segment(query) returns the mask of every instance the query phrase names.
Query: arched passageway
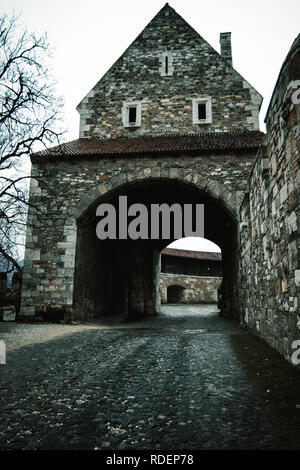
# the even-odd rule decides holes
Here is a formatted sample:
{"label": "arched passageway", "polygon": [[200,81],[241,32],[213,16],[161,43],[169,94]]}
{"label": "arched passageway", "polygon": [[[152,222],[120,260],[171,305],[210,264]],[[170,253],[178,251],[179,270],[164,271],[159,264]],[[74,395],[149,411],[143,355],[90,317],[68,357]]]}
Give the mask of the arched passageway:
{"label": "arched passageway", "polygon": [[176,303],[174,304],[184,303],[185,299],[185,288],[181,286],[175,285],[169,285],[167,289],[167,303]]}
{"label": "arched passageway", "polygon": [[223,273],[221,315],[233,317],[238,316],[238,301],[236,285],[237,277],[237,231],[236,222],[233,216],[221,201],[190,184],[168,179],[141,181],[117,188],[91,205],[78,220],[74,291],[74,308],[77,318],[89,318],[122,313],[127,318],[131,318],[157,314],[160,308],[159,287],[160,261],[160,252],[176,239],[172,232],[168,239],[147,240],[115,239],[99,240],[96,235],[96,227],[100,217],[96,217],[96,210],[100,203],[109,203],[118,208],[119,196],[127,196],[128,207],[135,203],[144,204],[150,211],[150,204],[204,204],[204,222],[205,237],[217,244],[222,249]]}

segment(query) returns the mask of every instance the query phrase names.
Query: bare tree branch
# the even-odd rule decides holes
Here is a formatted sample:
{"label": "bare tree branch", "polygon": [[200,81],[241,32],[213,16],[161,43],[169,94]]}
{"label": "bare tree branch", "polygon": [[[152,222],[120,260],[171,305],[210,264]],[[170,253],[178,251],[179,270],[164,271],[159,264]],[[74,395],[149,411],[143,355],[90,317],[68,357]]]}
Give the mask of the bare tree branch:
{"label": "bare tree branch", "polygon": [[3,249],[1,245],[0,246],[0,254],[14,266],[18,271],[22,271],[22,269],[21,267],[15,259],[7,252]]}
{"label": "bare tree branch", "polygon": [[[18,23],[18,17],[3,14],[0,18],[0,271],[2,258],[6,259],[9,265],[21,270],[18,249],[21,241],[24,237],[28,204],[28,183],[29,175],[24,172],[24,162],[33,152],[59,143],[62,132],[59,126],[61,119],[62,100],[56,95],[55,84],[47,67],[47,62],[50,55],[49,45],[46,36],[37,37],[33,34],[23,29]],[[31,205],[38,215],[41,212],[37,205]],[[39,181],[39,185],[47,186],[45,181]],[[38,217],[37,223],[41,223]]]}

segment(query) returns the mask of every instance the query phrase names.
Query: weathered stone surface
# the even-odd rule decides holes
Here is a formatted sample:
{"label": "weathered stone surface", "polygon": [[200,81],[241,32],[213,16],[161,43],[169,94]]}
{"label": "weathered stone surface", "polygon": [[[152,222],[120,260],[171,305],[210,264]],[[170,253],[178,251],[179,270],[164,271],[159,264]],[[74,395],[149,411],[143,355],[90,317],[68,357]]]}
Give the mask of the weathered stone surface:
{"label": "weathered stone surface", "polygon": [[241,222],[248,228],[240,231],[241,256],[240,260],[241,272],[240,292],[243,321],[290,361],[293,353],[292,343],[300,338],[298,329],[300,292],[299,287],[300,236],[299,203],[299,165],[300,131],[299,121],[300,113],[299,103],[293,103],[291,83],[298,77],[290,73],[293,63],[299,63],[300,38],[298,37],[291,49],[281,71],[274,91],[266,118],[267,130],[267,144],[260,150],[250,178],[250,191],[241,208]]}
{"label": "weathered stone surface", "polygon": [[[124,194],[136,184],[144,184],[153,180],[153,195],[159,184],[163,188],[166,180],[157,178],[157,166],[162,176],[168,174],[168,181],[173,185],[170,189],[177,197],[177,202],[182,202],[180,183],[194,191],[198,191],[200,203],[202,199],[203,187],[216,206],[221,203],[231,215],[238,214],[240,202],[231,195],[236,192],[243,192],[245,179],[249,177],[251,165],[255,157],[255,151],[241,155],[232,152],[220,155],[208,154],[178,158],[177,155],[134,158],[101,158],[101,164],[96,160],[75,160],[71,163],[57,160],[40,164],[34,163],[32,169],[33,175],[37,175],[40,181],[47,180],[48,191],[44,193],[43,199],[35,195],[30,195],[32,203],[44,210],[45,216],[36,220],[28,234],[29,240],[26,244],[26,252],[24,268],[21,315],[31,315],[51,307],[69,309],[73,308],[74,271],[76,260],[76,246],[79,247],[77,239],[78,233],[77,221],[90,211],[91,217],[95,218],[97,199],[86,197],[102,181],[106,181],[97,198],[111,197],[111,187],[106,184],[114,178],[114,193]],[[91,248],[96,241],[95,230],[83,238],[82,251],[92,254]],[[101,257],[97,259],[96,254],[90,261],[84,264],[87,277],[101,265]],[[92,311],[96,308],[91,295],[87,295],[82,308]],[[100,292],[103,281],[98,269],[98,275],[92,274],[95,283],[95,291]],[[217,224],[222,222],[215,218],[214,209],[207,206],[208,215],[212,218],[212,223]],[[198,182],[192,183],[187,177],[191,174],[198,174]],[[222,229],[214,235],[220,237],[219,244],[226,239]],[[122,190],[125,175],[130,176],[130,184]],[[143,170],[147,170],[146,177]]]}
{"label": "weathered stone surface", "polygon": [[0,307],[0,311],[2,318],[3,321],[15,321],[16,319],[16,307],[13,305],[6,305],[8,306]]}
{"label": "weathered stone surface", "polygon": [[[81,102],[77,108],[80,114],[80,137],[112,137],[120,134],[130,136],[135,135],[171,133],[226,131],[246,129],[255,130],[259,128],[258,114],[262,99],[258,92],[235,71],[227,60],[219,54],[167,4],[153,19],[125,52]],[[211,97],[212,113],[211,123],[193,124],[192,98]],[[141,104],[141,125],[137,127],[123,127],[123,106],[125,101]],[[161,75],[161,55],[168,53],[172,58],[172,74]]]}
{"label": "weathered stone surface", "polygon": [[203,303],[207,304],[212,303],[217,303],[218,297],[217,292],[223,279],[219,277],[197,276],[167,273],[160,273],[160,295],[162,303],[166,303],[169,301],[168,296],[168,287],[177,286],[183,290],[182,294],[178,300],[178,303],[191,304],[199,304]]}

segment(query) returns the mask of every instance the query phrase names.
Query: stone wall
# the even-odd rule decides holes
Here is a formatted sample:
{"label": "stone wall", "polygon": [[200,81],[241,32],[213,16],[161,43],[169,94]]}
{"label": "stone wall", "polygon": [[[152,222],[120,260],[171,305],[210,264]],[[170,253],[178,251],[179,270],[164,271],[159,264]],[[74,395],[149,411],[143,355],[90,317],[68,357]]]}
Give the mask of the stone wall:
{"label": "stone wall", "polygon": [[217,292],[222,282],[222,278],[218,277],[184,275],[180,274],[160,273],[160,295],[162,303],[167,303],[168,301],[167,291],[169,286],[179,286],[184,289],[182,297],[179,303],[193,304],[210,303],[217,303],[218,297]]}
{"label": "stone wall", "polygon": [[267,341],[290,361],[293,352],[292,343],[300,338],[300,315],[299,311],[300,293],[300,236],[299,190],[300,178],[299,162],[300,142],[300,117],[299,98],[295,100],[295,82],[299,73],[299,57],[300,35],[294,43],[282,68],[273,94],[266,118],[267,134],[263,145],[258,154],[250,179],[250,192],[245,198],[241,209],[240,238],[241,251],[240,264],[241,273],[240,284],[240,293],[242,317],[244,323]]}
{"label": "stone wall", "polygon": [[[258,118],[262,97],[238,72],[189,25],[167,4],[146,27],[125,52],[87,95],[77,107],[80,114],[80,137],[105,137],[183,133],[192,132],[209,132],[259,129]],[[193,124],[192,98],[211,98],[212,118],[210,123]],[[140,103],[141,109],[141,122],[139,126],[127,127],[123,126],[124,106],[125,102]],[[163,54],[169,54],[169,75],[161,72]]]}

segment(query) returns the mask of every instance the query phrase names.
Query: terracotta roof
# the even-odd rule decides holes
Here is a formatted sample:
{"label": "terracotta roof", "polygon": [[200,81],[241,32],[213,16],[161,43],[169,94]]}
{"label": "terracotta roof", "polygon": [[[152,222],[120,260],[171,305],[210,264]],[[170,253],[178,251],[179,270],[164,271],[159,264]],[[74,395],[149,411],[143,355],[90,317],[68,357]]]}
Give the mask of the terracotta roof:
{"label": "terracotta roof", "polygon": [[35,161],[42,161],[43,158],[60,159],[76,157],[95,157],[121,155],[154,154],[178,152],[221,151],[243,150],[258,149],[264,135],[261,131],[244,131],[242,132],[225,132],[209,133],[187,134],[176,134],[152,136],[121,137],[111,138],[82,138],[41,151],[34,153],[31,158]]}
{"label": "terracotta roof", "polygon": [[175,249],[171,248],[165,248],[161,253],[164,255],[180,257],[192,258],[195,259],[204,260],[221,261],[222,257],[221,253],[213,252],[204,252],[188,250]]}

